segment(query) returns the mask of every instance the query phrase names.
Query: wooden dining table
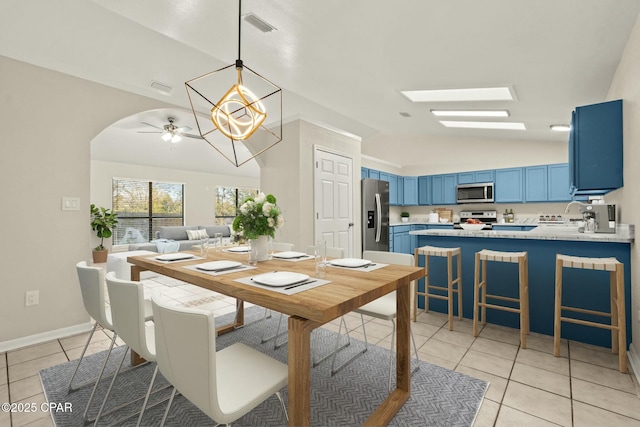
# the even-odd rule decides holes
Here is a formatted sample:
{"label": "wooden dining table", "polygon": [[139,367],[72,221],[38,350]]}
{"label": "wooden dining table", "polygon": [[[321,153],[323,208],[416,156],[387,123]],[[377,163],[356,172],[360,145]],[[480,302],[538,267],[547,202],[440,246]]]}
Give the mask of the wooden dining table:
{"label": "wooden dining table", "polygon": [[366,421],[364,425],[387,425],[410,396],[410,283],[424,275],[423,268],[391,264],[371,271],[327,266],[325,278],[329,283],[291,295],[241,283],[235,280],[275,271],[287,271],[305,274],[313,277],[315,273],[315,260],[311,259],[294,262],[285,260],[273,259],[258,263],[255,269],[245,269],[214,276],[206,272],[184,268],[205,262],[221,260],[238,261],[246,264],[248,255],[223,251],[209,253],[207,259],[197,258],[189,260],[166,262],[155,260],[155,255],[132,256],[127,259],[131,265],[131,280],[139,280],[140,272],[148,270],[232,297],[236,298],[238,311],[234,324],[222,325],[217,329],[219,334],[231,331],[242,325],[244,320],[243,311],[245,301],[288,315],[288,401],[290,426],[308,426],[311,421],[311,331],[339,317],[392,291],[397,291],[397,340],[396,387]]}

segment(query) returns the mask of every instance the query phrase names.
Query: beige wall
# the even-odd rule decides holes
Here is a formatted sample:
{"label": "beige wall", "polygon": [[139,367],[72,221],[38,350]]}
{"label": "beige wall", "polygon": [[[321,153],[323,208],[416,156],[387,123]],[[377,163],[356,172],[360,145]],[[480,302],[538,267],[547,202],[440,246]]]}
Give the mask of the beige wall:
{"label": "beige wall", "polygon": [[[11,340],[71,327],[89,321],[82,304],[75,268],[76,262],[91,259],[89,218],[90,190],[90,140],[107,126],[123,117],[139,111],[165,107],[163,103],[6,58],[0,57],[2,80],[0,87],[0,115],[5,121],[0,149],[0,180],[3,184],[2,235],[0,281],[0,346]],[[80,197],[80,211],[61,211],[62,196]],[[24,307],[26,290],[40,290],[40,305]]]}
{"label": "beige wall", "polygon": [[283,242],[293,243],[296,249],[303,251],[314,242],[314,216],[313,177],[314,173],[313,154],[315,145],[346,154],[353,158],[354,177],[354,218],[356,226],[354,230],[354,248],[361,248],[360,225],[360,194],[359,190],[360,174],[360,141],[356,138],[328,128],[303,120],[297,120],[283,125],[283,140],[278,144],[261,155],[258,161],[261,167],[261,188],[266,193],[271,193],[276,197],[285,219],[285,226],[277,232],[276,239]]}
{"label": "beige wall", "polygon": [[[640,169],[637,165],[640,160],[640,81],[638,77],[640,73],[640,18],[636,24],[625,49],[624,53],[609,91],[607,100],[623,99],[624,177],[624,187],[611,195],[609,200],[623,205],[625,209],[625,217],[627,222],[640,226]],[[632,345],[635,356],[640,358],[640,253],[637,244],[633,244],[631,255],[632,264],[631,273],[632,299],[631,311],[632,327]],[[635,361],[640,364],[640,359]]]}
{"label": "beige wall", "polygon": [[252,188],[260,188],[259,179],[255,178],[215,174],[128,164],[98,161],[91,161],[91,202],[97,205],[110,207],[112,203],[111,181],[113,177],[139,179],[148,179],[154,181],[180,183],[185,185],[184,205],[185,225],[206,225],[213,224],[215,219],[215,209],[216,187],[221,186]]}

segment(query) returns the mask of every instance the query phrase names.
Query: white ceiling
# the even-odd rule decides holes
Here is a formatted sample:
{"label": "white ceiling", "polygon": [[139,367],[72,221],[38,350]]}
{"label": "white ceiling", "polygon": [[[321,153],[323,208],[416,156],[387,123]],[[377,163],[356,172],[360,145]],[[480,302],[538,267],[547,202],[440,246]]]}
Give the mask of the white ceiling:
{"label": "white ceiling", "polygon": [[[332,0],[312,1],[276,0],[244,0],[243,12],[253,12],[278,29],[266,35],[244,22],[242,29],[242,58],[246,65],[283,88],[283,118],[301,117],[363,137],[363,153],[401,165],[411,164],[411,144],[433,144],[454,138],[507,139],[528,144],[532,142],[565,142],[568,134],[551,132],[548,125],[568,122],[574,106],[604,101],[622,52],[640,10],[639,0],[393,0]],[[219,171],[225,161],[203,141],[188,138],[173,147],[158,149],[159,135],[137,133],[147,127],[141,121],[163,125],[167,115],[177,116],[177,125],[195,127],[183,82],[233,62],[237,55],[238,2],[234,0],[90,0],[2,0],[3,24],[0,30],[0,54],[173,104],[182,108],[144,112],[116,123],[93,141],[92,156],[117,161],[118,143],[137,149],[153,162],[181,166],[179,158],[186,158],[186,169]],[[471,108],[508,109],[512,115],[506,120],[525,122],[526,131],[452,129],[443,127],[430,113],[429,108]],[[501,102],[413,104],[400,94],[400,90],[498,86],[509,85],[518,100]],[[161,94],[148,86],[153,79],[173,87],[170,95]],[[227,171],[258,176],[256,164]],[[393,150],[385,149],[381,142],[394,141]],[[408,112],[412,117],[401,117],[399,112]]]}

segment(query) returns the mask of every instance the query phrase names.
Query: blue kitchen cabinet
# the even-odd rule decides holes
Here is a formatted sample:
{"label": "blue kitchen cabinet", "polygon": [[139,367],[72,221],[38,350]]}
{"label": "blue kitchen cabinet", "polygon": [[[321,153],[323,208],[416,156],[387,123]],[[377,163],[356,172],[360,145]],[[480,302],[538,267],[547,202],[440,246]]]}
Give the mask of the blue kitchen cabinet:
{"label": "blue kitchen cabinet", "polygon": [[[414,235],[410,235],[410,250],[409,254],[414,254],[415,248],[416,250],[418,240],[418,236]],[[411,231],[414,231],[425,230],[429,227],[425,224],[418,224],[416,225],[411,225]]]}
{"label": "blue kitchen cabinet", "polygon": [[398,198],[399,200],[398,193],[398,178],[400,178],[396,175],[390,174],[388,175],[389,179],[389,204],[394,206],[399,204],[398,203]]}
{"label": "blue kitchen cabinet", "polygon": [[398,176],[397,179],[397,205],[401,206],[404,205],[404,177],[402,176]]}
{"label": "blue kitchen cabinet", "polygon": [[369,170],[368,168],[362,167],[361,170],[361,179],[369,178]]}
{"label": "blue kitchen cabinet", "polygon": [[468,184],[479,183],[494,182],[495,178],[495,170],[483,170],[482,171],[478,171],[462,172],[457,174],[457,184]]}
{"label": "blue kitchen cabinet", "polygon": [[390,174],[386,172],[380,171],[379,174],[379,179],[385,181],[389,182],[390,180],[389,178]]}
{"label": "blue kitchen cabinet", "polygon": [[546,202],[548,198],[548,169],[546,165],[542,165],[540,166],[531,166],[525,168],[525,202]]}
{"label": "blue kitchen cabinet", "polygon": [[374,179],[380,180],[380,171],[372,169],[369,169],[369,178]]}
{"label": "blue kitchen cabinet", "polygon": [[563,164],[552,164],[547,166],[547,201],[570,201],[572,198],[570,192],[570,178],[569,165],[565,163]]}
{"label": "blue kitchen cabinet", "polygon": [[431,198],[432,205],[437,205],[456,204],[456,196],[457,174],[443,174],[441,175],[435,175],[431,176],[432,189]]}
{"label": "blue kitchen cabinet", "polygon": [[411,228],[410,224],[405,226],[397,226],[391,227],[393,230],[393,252],[406,253],[408,254],[411,253],[411,236],[409,232]]}
{"label": "blue kitchen cabinet", "polygon": [[616,100],[597,104],[577,107],[572,115],[572,124],[569,139],[569,163],[571,194],[603,194],[623,186],[623,135],[622,100]]}
{"label": "blue kitchen cabinet", "polygon": [[426,206],[431,205],[431,176],[419,176],[418,179],[418,204],[422,206]]}
{"label": "blue kitchen cabinet", "polygon": [[534,225],[506,225],[494,224],[493,226],[492,224],[492,229],[498,231],[525,231],[523,232],[529,231],[537,227]]}
{"label": "blue kitchen cabinet", "polygon": [[418,177],[404,177],[403,182],[403,205],[405,206],[418,205]]}
{"label": "blue kitchen cabinet", "polygon": [[495,203],[516,202],[524,202],[523,191],[523,168],[508,168],[506,169],[498,169],[495,173]]}

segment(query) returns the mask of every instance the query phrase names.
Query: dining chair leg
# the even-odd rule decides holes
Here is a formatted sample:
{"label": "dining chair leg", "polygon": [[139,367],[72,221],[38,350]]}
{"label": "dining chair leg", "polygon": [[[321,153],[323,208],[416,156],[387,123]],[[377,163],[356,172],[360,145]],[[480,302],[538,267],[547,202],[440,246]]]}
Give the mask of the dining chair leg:
{"label": "dining chair leg", "polygon": [[171,395],[166,409],[161,422],[160,427],[163,427],[165,423],[171,406],[177,390],[174,386],[174,388]]}
{"label": "dining chair leg", "polygon": [[344,348],[339,346],[339,340],[343,322],[348,336],[348,329],[343,315],[339,329],[338,334],[336,339],[336,343],[335,348],[331,355],[333,356],[332,363],[331,376],[333,376],[368,350],[368,343],[366,335],[366,331],[364,327],[364,318],[361,313],[361,320],[364,334],[365,342],[365,347],[360,351],[356,354],[352,356],[345,362],[337,368],[335,368],[335,363],[337,355],[340,349]]}
{"label": "dining chair leg", "polygon": [[110,355],[113,347],[117,338],[117,334],[114,332],[109,349],[102,365],[101,369],[91,393],[84,412],[83,417],[84,421],[87,422],[87,415],[92,402],[94,396],[107,364],[109,355]]}
{"label": "dining chair leg", "polygon": [[81,363],[88,347],[95,332],[98,326],[98,322],[95,322],[93,327],[84,347],[77,364],[75,369],[69,381],[68,388],[69,392],[77,390],[92,383],[90,381],[76,387],[72,387],[72,383],[78,370]]}
{"label": "dining chair leg", "polygon": [[[114,384],[120,371],[124,361],[130,347],[126,346],[117,369],[114,374],[111,382],[102,403],[94,421],[94,426],[96,426],[101,416]],[[87,420],[90,421],[92,420]]]}
{"label": "dining chair leg", "polygon": [[287,422],[289,421],[288,412],[285,404],[281,394],[278,390],[275,394],[279,400],[285,416]]}
{"label": "dining chair leg", "polygon": [[156,379],[157,374],[159,370],[157,363],[152,378],[152,379],[146,395],[143,403],[141,411],[136,424],[136,427],[139,427],[145,411],[150,395]]}
{"label": "dining chair leg", "polygon": [[[315,352],[312,352],[312,367],[315,367],[319,365],[324,361],[333,356],[338,352],[343,349],[351,345],[350,339],[350,335],[343,315],[340,321],[340,325],[339,330],[336,334],[336,348],[324,356],[317,360],[316,359]],[[339,346],[340,334],[342,326],[343,324],[345,328],[345,334],[348,340],[343,344]],[[316,332],[312,330],[312,336]]]}

